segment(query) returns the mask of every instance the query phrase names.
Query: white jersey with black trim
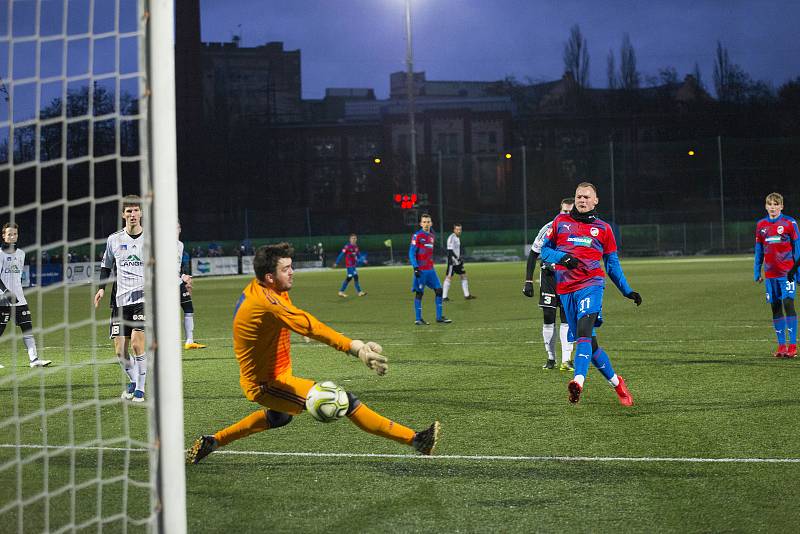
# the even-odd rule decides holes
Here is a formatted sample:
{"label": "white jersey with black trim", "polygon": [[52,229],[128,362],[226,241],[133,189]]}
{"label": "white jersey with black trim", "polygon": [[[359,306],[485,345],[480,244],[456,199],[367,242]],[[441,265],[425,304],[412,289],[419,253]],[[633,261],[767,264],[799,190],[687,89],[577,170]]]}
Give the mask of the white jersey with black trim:
{"label": "white jersey with black trim", "polygon": [[463,260],[461,256],[461,248],[460,239],[455,233],[451,233],[447,240],[446,248],[453,251],[454,261],[456,264],[460,264]]}
{"label": "white jersey with black trim", "polygon": [[0,272],[0,279],[7,289],[11,291],[15,296],[19,305],[26,305],[27,303],[23,293],[21,280],[24,267],[25,253],[23,250],[17,248],[15,251],[10,253],[0,249],[0,260],[2,263],[2,272]]}
{"label": "white jersey with black trim", "polygon": [[548,232],[552,226],[552,220],[551,220],[541,228],[539,232],[533,242],[531,246],[531,250],[536,254],[540,254],[545,240]]}
{"label": "white jersey with black trim", "polygon": [[183,283],[182,274],[183,255],[184,251],[184,245],[182,241],[178,240],[177,242],[178,250],[178,284]]}
{"label": "white jersey with black trim", "polygon": [[132,237],[124,229],[110,235],[107,240],[107,244],[101,265],[103,267],[111,269],[116,266],[117,279],[116,301],[118,307],[144,302],[144,263],[143,258],[144,252],[144,231],[136,237]]}

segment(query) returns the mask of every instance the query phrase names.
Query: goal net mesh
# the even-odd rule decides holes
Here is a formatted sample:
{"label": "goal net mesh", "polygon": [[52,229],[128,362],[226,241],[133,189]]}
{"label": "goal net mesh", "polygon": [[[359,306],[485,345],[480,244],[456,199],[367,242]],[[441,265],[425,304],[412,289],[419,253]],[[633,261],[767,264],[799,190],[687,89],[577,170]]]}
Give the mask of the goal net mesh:
{"label": "goal net mesh", "polygon": [[0,449],[0,532],[60,532],[81,530],[148,531],[157,530],[156,451],[153,396],[148,392],[145,403],[133,403],[120,397],[127,383],[110,338],[110,285],[96,310],[93,303],[106,236],[122,228],[119,199],[128,194],[142,195],[146,237],[149,230],[146,67],[146,20],[144,0],[0,0],[0,225],[8,221],[19,225],[19,246],[26,254],[22,277],[38,359],[53,361],[48,367],[31,367],[29,349],[15,320],[16,307],[9,308],[11,317],[0,340]]}

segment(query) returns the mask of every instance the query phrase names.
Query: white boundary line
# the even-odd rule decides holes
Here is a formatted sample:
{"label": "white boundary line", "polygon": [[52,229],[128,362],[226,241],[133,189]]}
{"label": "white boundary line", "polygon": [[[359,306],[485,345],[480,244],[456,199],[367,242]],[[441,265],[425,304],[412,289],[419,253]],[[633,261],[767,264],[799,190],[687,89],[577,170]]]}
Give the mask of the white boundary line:
{"label": "white boundary line", "polygon": [[[411,454],[349,453],[289,452],[267,451],[247,451],[217,450],[214,455],[262,456],[283,457],[343,458],[380,459],[399,459],[432,461],[437,460],[496,461],[573,462],[593,462],[692,463],[752,463],[791,464],[800,463],[800,458],[708,458],[686,457],[613,457],[591,456],[538,456],[516,455],[512,456],[490,455],[446,455],[424,456]],[[49,449],[90,451],[149,452],[149,449],[138,448],[62,446],[20,445],[20,449]],[[13,444],[0,444],[0,449],[18,448]]]}

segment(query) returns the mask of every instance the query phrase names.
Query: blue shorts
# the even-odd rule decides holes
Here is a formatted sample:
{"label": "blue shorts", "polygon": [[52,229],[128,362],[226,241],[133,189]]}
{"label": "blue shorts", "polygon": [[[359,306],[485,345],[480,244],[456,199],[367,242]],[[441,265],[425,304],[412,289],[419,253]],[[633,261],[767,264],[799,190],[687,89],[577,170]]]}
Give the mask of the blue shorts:
{"label": "blue shorts", "polygon": [[357,275],[357,268],[355,267],[347,267],[346,269],[347,277],[353,277]]}
{"label": "blue shorts", "polygon": [[412,287],[411,291],[416,292],[423,292],[426,286],[434,290],[441,288],[441,285],[435,270],[433,268],[429,270],[421,270],[419,277],[414,276],[412,282]]}
{"label": "blue shorts", "polygon": [[[580,318],[594,313],[598,314],[594,327],[600,327],[603,321],[602,316],[602,301],[604,290],[604,286],[589,286],[570,293],[559,295],[569,328],[568,340],[573,343],[577,337],[577,325]],[[592,334],[594,336],[594,328]]]}
{"label": "blue shorts", "polygon": [[795,300],[796,282],[790,282],[784,277],[781,278],[769,278],[765,279],[766,299],[768,303],[780,302],[786,299]]}

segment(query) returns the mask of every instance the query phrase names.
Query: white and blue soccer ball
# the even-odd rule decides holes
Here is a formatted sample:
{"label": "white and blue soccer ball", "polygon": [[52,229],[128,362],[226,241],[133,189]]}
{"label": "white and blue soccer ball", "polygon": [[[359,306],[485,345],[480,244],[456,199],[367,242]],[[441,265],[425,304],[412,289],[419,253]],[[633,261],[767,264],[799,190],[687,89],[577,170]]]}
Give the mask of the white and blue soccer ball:
{"label": "white and blue soccer ball", "polygon": [[349,399],[344,389],[332,381],[323,381],[315,384],[309,391],[306,398],[305,404],[308,411],[315,420],[326,423],[335,421],[345,415],[349,407]]}

